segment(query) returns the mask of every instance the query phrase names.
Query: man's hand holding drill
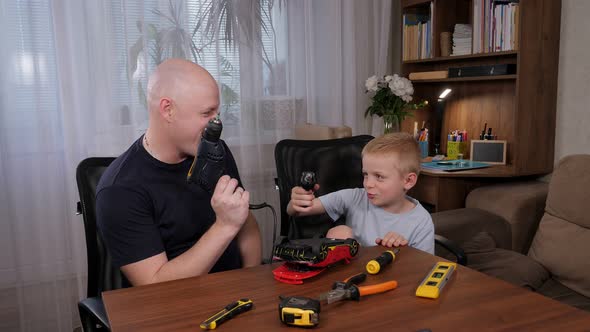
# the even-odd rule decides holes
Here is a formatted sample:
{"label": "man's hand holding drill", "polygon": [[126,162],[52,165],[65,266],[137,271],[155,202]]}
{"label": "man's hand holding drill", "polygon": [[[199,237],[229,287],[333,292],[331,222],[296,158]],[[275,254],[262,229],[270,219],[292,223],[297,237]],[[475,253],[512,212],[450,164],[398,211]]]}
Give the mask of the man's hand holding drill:
{"label": "man's hand holding drill", "polygon": [[211,205],[216,214],[216,222],[221,224],[224,226],[229,226],[235,228],[237,233],[247,219],[249,212],[249,192],[238,186],[238,181],[224,174],[219,180],[215,188],[211,201]]}

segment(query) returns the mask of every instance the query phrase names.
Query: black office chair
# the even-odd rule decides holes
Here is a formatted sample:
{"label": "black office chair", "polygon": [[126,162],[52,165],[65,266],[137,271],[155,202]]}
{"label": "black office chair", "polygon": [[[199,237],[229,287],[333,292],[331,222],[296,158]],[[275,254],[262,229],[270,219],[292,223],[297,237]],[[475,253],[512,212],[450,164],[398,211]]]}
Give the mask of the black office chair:
{"label": "black office chair", "polygon": [[[296,140],[288,139],[278,142],[275,148],[275,159],[277,171],[276,183],[279,190],[281,215],[281,235],[286,236],[290,239],[310,238],[318,234],[325,234],[329,228],[334,227],[334,222],[326,215],[299,217],[296,222],[287,214],[286,210],[290,197],[292,188],[299,185],[300,178],[303,171],[312,171],[316,173],[316,177],[320,187],[316,194],[320,196],[327,193],[347,188],[359,188],[363,186],[361,151],[365,145],[375,137],[368,135],[325,140]],[[339,220],[335,224],[343,224],[344,220]]]}
{"label": "black office chair", "polygon": [[[327,214],[315,216],[298,217],[297,220],[287,214],[286,210],[291,194],[291,189],[299,184],[302,171],[312,171],[316,173],[316,177],[320,187],[316,193],[317,197],[334,191],[349,188],[359,188],[363,187],[362,164],[362,148],[375,137],[368,135],[361,135],[346,138],[323,140],[295,140],[289,139],[278,142],[275,148],[275,159],[277,170],[277,177],[275,181],[279,191],[281,214],[281,236],[285,236],[289,239],[311,238],[316,236],[325,234],[332,227],[338,224],[344,224],[346,220],[342,218],[334,223]],[[452,254],[458,263],[465,265],[467,260],[463,250],[449,240],[439,235],[435,235],[436,253],[440,255]]]}
{"label": "black office chair", "polygon": [[121,288],[124,278],[120,270],[112,268],[111,258],[99,233],[96,226],[95,199],[97,185],[103,173],[115,158],[102,158],[96,157],[83,160],[78,166],[76,172],[76,178],[80,199],[77,209],[79,214],[83,215],[87,250],[88,271],[87,298],[78,303],[80,317],[84,331],[109,331],[110,327],[101,297],[103,291]]}
{"label": "black office chair", "polygon": [[[87,298],[78,303],[79,313],[84,331],[109,331],[110,327],[101,297],[101,292],[115,289],[122,288],[125,278],[119,269],[113,268],[110,255],[100,234],[97,230],[95,205],[96,187],[103,173],[115,158],[109,157],[94,157],[83,160],[78,166],[76,172],[76,178],[80,199],[77,206],[78,214],[82,214],[84,222],[87,251],[88,271]],[[266,203],[250,205],[250,209],[270,208],[275,216],[274,208]],[[267,263],[271,260],[264,260],[263,263]],[[273,229],[273,240],[274,238],[274,227]]]}

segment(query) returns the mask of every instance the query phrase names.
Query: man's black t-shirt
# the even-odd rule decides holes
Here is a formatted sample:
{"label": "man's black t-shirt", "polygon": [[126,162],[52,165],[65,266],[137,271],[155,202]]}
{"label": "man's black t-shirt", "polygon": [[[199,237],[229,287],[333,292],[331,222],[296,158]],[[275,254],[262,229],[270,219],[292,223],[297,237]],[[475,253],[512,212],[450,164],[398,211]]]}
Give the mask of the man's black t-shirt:
{"label": "man's black t-shirt", "polygon": [[[194,158],[189,158],[178,164],[169,164],[163,163],[152,157],[144,148],[142,144],[143,135],[123,154],[110,165],[101,178],[97,188],[96,202],[97,225],[112,257],[113,263],[116,268],[151,257],[164,251],[170,261],[183,253],[194,245],[215,221],[215,214],[210,204],[211,195],[196,184],[187,182],[187,174]],[[240,268],[242,264],[237,242],[235,237],[210,272],[214,272]],[[226,174],[239,180],[239,176],[235,162],[227,146],[223,143],[226,153]]]}

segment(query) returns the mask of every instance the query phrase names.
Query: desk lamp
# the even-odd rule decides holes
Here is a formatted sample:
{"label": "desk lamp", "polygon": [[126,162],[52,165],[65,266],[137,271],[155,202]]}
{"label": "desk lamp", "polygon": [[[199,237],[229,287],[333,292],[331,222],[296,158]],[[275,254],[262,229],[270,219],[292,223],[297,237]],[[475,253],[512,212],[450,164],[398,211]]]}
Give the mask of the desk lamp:
{"label": "desk lamp", "polygon": [[452,90],[449,88],[445,88],[441,93],[438,98],[437,102],[435,104],[435,115],[433,123],[433,133],[434,143],[433,145],[434,149],[433,153],[435,156],[441,154],[440,150],[441,136],[442,125],[444,109],[446,104],[445,99],[449,94]]}

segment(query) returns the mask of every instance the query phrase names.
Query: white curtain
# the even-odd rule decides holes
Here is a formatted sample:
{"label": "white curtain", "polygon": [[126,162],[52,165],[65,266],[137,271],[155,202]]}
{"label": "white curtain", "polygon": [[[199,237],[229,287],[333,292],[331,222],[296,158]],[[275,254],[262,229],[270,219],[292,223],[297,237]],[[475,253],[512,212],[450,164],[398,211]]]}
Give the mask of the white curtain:
{"label": "white curtain", "polygon": [[[362,117],[368,101],[364,93],[364,80],[371,75],[392,73],[397,57],[398,27],[397,1],[387,0],[356,1],[350,0],[296,1],[230,0],[241,16],[233,47],[226,48],[224,24],[205,35],[206,13],[211,0],[104,0],[100,1],[56,0],[0,1],[0,141],[0,331],[71,331],[79,324],[76,303],[86,292],[86,252],[82,219],[74,214],[78,197],[75,181],[75,168],[82,159],[92,156],[118,156],[147,128],[144,92],[147,76],[161,60],[170,57],[184,57],[202,64],[217,78],[222,90],[223,137],[234,151],[244,184],[252,194],[252,203],[265,201],[278,209],[278,194],[274,188],[275,170],[273,148],[278,140],[292,137],[294,125],[306,122],[329,125],[349,125],[355,134],[380,134],[380,122]],[[269,255],[272,243],[272,215],[265,211],[255,211],[263,233],[265,257]]]}

